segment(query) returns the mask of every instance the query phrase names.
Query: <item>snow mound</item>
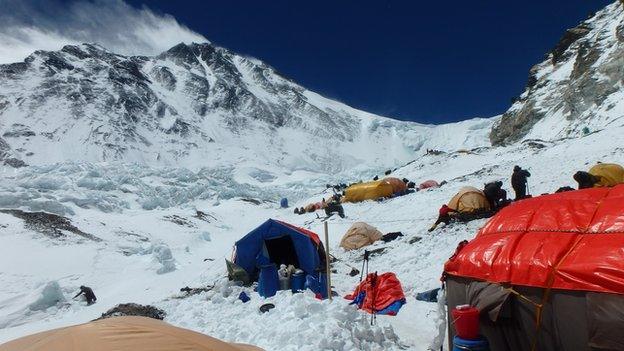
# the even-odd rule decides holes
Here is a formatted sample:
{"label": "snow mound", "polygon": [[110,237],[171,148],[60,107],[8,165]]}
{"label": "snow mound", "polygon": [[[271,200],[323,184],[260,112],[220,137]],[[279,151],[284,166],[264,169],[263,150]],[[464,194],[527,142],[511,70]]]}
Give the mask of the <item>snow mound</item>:
{"label": "snow mound", "polygon": [[163,274],[171,272],[176,270],[176,266],[171,249],[165,244],[154,244],[150,249],[153,259],[162,265],[157,271],[158,274]]}
{"label": "snow mound", "polygon": [[41,291],[37,300],[31,303],[28,307],[31,311],[43,311],[51,307],[57,306],[58,304],[66,301],[62,289],[57,281],[51,281],[45,285],[45,286]]}
{"label": "snow mound", "polygon": [[[318,350],[397,350],[398,338],[391,326],[370,325],[369,315],[357,310],[356,307],[339,297],[330,302],[317,300],[310,291],[293,295],[290,291],[281,291],[272,298],[264,299],[247,288],[235,286],[223,280],[211,291],[180,300],[170,301],[163,307],[168,313],[166,320],[172,324],[184,327],[192,327],[197,331],[197,326],[201,326],[199,331],[224,340],[254,344],[267,350],[295,350],[299,351]],[[273,303],[276,307],[266,313],[261,313],[258,308],[265,303]],[[241,291],[245,291],[251,298],[251,302],[243,303],[237,298]],[[222,323],[214,323],[214,319],[220,319]]]}

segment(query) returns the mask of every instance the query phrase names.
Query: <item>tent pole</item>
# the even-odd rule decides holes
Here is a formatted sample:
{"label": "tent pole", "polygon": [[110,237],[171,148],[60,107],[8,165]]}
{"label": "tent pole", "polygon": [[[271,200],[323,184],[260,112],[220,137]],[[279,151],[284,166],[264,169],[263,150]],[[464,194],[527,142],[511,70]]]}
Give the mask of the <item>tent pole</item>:
{"label": "tent pole", "polygon": [[325,243],[326,263],[327,291],[327,295],[330,301],[332,300],[331,289],[331,272],[330,263],[329,244],[328,225],[327,220],[324,224]]}

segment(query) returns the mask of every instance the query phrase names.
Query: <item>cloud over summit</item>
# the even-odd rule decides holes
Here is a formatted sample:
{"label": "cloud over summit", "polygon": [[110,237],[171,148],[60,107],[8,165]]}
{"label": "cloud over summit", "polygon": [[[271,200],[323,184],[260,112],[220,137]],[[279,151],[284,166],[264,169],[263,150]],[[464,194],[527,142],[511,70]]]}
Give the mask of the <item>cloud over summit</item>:
{"label": "cloud over summit", "polygon": [[96,43],[114,52],[129,55],[151,55],[159,53],[181,42],[207,42],[206,38],[181,24],[172,15],[156,13],[145,6],[141,8],[133,7],[121,0],[81,0],[63,3],[59,0],[0,0],[0,6],[3,10],[0,14],[0,63],[8,63],[21,61],[36,50],[57,50],[66,44]]}

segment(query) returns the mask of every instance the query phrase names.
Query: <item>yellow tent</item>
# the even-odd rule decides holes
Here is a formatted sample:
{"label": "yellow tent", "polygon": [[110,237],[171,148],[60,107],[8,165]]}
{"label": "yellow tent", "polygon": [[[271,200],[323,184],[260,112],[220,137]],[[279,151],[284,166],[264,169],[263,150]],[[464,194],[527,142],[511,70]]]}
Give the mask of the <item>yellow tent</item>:
{"label": "yellow tent", "polygon": [[620,184],[624,183],[624,168],[618,164],[606,163],[600,163],[590,168],[589,173],[593,175],[599,179],[598,183],[595,184],[594,187],[611,187]]}
{"label": "yellow tent", "polygon": [[390,197],[393,193],[393,185],[382,181],[370,181],[372,182],[361,183],[352,185],[348,187],[345,191],[345,195],[342,201],[345,202],[358,202],[368,200],[373,200],[378,199],[384,197]]}
{"label": "yellow tent", "polygon": [[452,209],[459,212],[473,212],[479,210],[490,210],[490,205],[487,199],[482,191],[476,188],[470,186],[461,188],[459,192],[449,201],[448,206]]}
{"label": "yellow tent", "polygon": [[342,247],[346,250],[352,250],[361,248],[372,244],[376,241],[381,240],[383,235],[378,229],[366,223],[362,222],[355,222],[345,234],[341,240],[340,247]]}
{"label": "yellow tent", "polygon": [[127,316],[99,320],[79,325],[47,331],[20,338],[0,345],[0,351],[141,351],[165,351],[182,350],[205,351],[261,351],[263,350],[254,346],[224,342],[206,335],[189,330],[176,327],[159,320],[143,317],[131,317]]}

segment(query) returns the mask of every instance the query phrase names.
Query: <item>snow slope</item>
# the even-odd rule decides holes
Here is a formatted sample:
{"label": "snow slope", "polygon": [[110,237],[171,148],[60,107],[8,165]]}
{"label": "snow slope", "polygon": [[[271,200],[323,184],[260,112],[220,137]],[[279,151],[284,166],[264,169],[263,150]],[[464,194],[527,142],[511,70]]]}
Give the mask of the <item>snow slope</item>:
{"label": "snow slope", "polygon": [[[370,270],[396,272],[409,300],[397,317],[379,317],[376,326],[370,326],[368,316],[352,308],[342,299],[320,302],[308,294],[291,296],[287,291],[269,300],[278,306],[269,314],[260,314],[256,308],[265,301],[248,289],[227,285],[224,258],[230,257],[233,242],[268,218],[276,218],[321,232],[322,224],[313,214],[297,215],[290,209],[279,209],[276,203],[265,202],[255,205],[236,196],[217,200],[211,197],[188,197],[179,184],[193,180],[191,171],[161,174],[134,172],[136,179],[124,182],[126,174],[108,165],[90,165],[84,171],[68,168],[61,174],[57,167],[19,169],[3,176],[12,184],[22,179],[32,187],[27,193],[42,192],[42,198],[59,199],[77,189],[79,180],[90,186],[84,192],[127,203],[109,212],[93,206],[80,206],[73,201],[61,203],[72,211],[65,211],[79,229],[103,240],[98,242],[68,234],[65,238],[53,238],[24,227],[24,221],[0,212],[0,266],[0,341],[37,331],[91,320],[114,305],[126,302],[149,303],[165,309],[168,322],[229,340],[253,343],[270,350],[396,350],[401,349],[426,350],[436,334],[436,305],[414,300],[415,293],[437,287],[443,264],[460,241],[472,237],[484,221],[475,221],[466,225],[456,224],[428,233],[427,229],[435,219],[438,206],[447,201],[463,185],[479,186],[488,181],[501,179],[508,189],[511,170],[516,163],[531,170],[530,189],[533,194],[553,191],[563,185],[574,185],[571,175],[577,170],[590,168],[596,161],[624,163],[623,150],[616,140],[623,128],[605,130],[580,138],[547,143],[526,142],[505,147],[476,149],[472,152],[452,152],[440,155],[425,155],[396,170],[395,176],[421,181],[431,178],[450,182],[443,187],[385,201],[345,205],[347,219],[332,218],[329,222],[331,252],[341,261],[334,263],[333,283],[337,292],[342,296],[354,289],[359,277],[348,276],[352,266],[360,269],[362,251],[344,252],[337,246],[341,236],[354,221],[365,221],[376,226],[383,232],[402,231],[406,236],[388,244],[378,243],[373,248],[386,247],[385,252],[371,259]],[[307,195],[293,204],[300,206],[320,199],[325,180],[318,182],[302,179],[289,184]],[[61,291],[64,300],[44,310],[34,310],[29,307],[41,297],[41,292],[49,282],[58,282],[59,286],[48,300],[52,299]],[[179,199],[178,203],[146,210],[140,198],[151,191]],[[70,299],[81,283],[93,287],[99,302],[91,307]],[[215,284],[215,290],[184,299],[174,298],[184,286],[198,287]],[[349,181],[363,177],[358,172],[339,174],[340,180]],[[253,299],[245,305],[236,299],[242,289]],[[29,171],[48,181],[29,180]],[[202,219],[194,217],[197,209],[210,215]],[[99,178],[97,170],[106,176],[111,185]],[[154,189],[139,182],[158,184]],[[423,239],[409,244],[417,236]],[[127,187],[133,191],[119,191]]]}

